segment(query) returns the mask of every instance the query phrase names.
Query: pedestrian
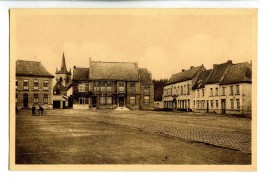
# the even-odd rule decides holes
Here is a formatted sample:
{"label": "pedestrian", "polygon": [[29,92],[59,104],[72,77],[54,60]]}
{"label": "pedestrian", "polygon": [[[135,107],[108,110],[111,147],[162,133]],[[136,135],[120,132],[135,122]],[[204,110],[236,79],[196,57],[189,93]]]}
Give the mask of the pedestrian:
{"label": "pedestrian", "polygon": [[43,115],[44,108],[41,106],[40,105],[39,110],[40,115]]}
{"label": "pedestrian", "polygon": [[36,109],[34,104],[33,103],[32,110],[32,116],[35,116],[35,111]]}

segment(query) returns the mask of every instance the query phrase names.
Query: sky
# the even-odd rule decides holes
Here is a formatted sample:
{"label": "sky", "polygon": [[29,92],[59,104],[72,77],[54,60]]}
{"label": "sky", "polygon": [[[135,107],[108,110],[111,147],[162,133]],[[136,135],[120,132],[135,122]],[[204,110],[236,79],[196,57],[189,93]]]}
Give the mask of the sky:
{"label": "sky", "polygon": [[10,35],[11,41],[11,59],[15,61],[19,60],[41,61],[50,73],[55,74],[56,67],[60,69],[63,52],[65,55],[66,63],[68,70],[74,66],[81,67],[89,67],[89,58],[95,61],[137,62],[140,68],[147,68],[152,74],[154,79],[168,78],[173,74],[180,72],[183,69],[188,69],[192,66],[199,66],[203,64],[207,70],[212,68],[214,64],[219,64],[231,60],[235,63],[243,62],[252,60],[256,52],[255,47],[256,42],[254,38],[256,32],[253,28],[252,16],[256,11],[241,9],[236,10],[232,9],[221,10],[213,9],[204,10],[172,9],[116,9],[55,9],[51,10],[43,9],[23,9],[21,10],[11,10],[11,31]]}

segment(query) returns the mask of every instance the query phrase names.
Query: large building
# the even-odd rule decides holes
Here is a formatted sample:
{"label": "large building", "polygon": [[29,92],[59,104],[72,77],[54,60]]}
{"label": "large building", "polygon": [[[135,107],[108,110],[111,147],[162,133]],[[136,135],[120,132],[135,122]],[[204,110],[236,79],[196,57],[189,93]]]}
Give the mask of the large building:
{"label": "large building", "polygon": [[178,74],[173,74],[166,84],[164,88],[163,98],[164,108],[168,109],[177,110],[187,111],[191,111],[192,105],[192,88],[201,72],[205,70],[204,66],[202,64],[201,66],[195,67],[191,66],[189,70],[184,70],[183,68],[182,72],[176,73]]}
{"label": "large building", "polygon": [[[201,71],[192,86],[191,94],[192,98],[192,103],[191,110],[195,112],[202,112],[222,114],[238,114],[249,115],[251,114],[252,82],[252,66],[248,62],[242,63],[233,64],[232,61],[227,61],[226,63],[218,64],[213,65],[213,69]],[[174,103],[174,94],[168,95],[167,91],[169,86],[167,84],[164,88],[165,90],[164,95],[164,99],[168,99],[172,96],[172,103]],[[164,108],[169,109],[175,109],[174,106],[167,105],[168,100],[164,100]],[[179,84],[183,82],[179,82]]]}
{"label": "large building", "polygon": [[110,62],[92,61],[90,60],[89,64],[89,68],[82,68],[74,67],[73,72],[73,95],[74,99],[73,108],[94,108],[105,109],[109,108],[113,109],[119,107],[123,107],[136,110],[140,109],[145,110],[152,110],[154,102],[154,86],[152,82],[152,76],[146,68],[138,68],[137,63],[125,62]]}
{"label": "large building", "polygon": [[31,108],[33,104],[42,106],[46,109],[51,109],[52,107],[52,93],[53,93],[52,89],[53,89],[52,84],[54,76],[48,72],[45,68],[41,63],[42,62],[31,61],[17,60],[16,63],[16,105],[20,108]]}

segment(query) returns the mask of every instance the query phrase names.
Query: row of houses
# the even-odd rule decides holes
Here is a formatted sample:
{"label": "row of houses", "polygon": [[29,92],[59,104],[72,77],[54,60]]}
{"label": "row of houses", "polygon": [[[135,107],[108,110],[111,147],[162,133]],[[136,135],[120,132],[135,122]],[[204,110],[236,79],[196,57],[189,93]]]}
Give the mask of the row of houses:
{"label": "row of houses", "polygon": [[[64,54],[63,54],[61,66],[60,70],[56,69],[55,76],[49,73],[40,62],[20,60],[16,61],[16,105],[22,108],[31,108],[33,104],[44,106],[44,108],[66,108],[66,107],[82,109],[94,108],[103,109],[111,108],[112,109],[120,107],[136,110],[152,110],[154,102],[154,86],[152,82],[152,76],[146,68],[139,68],[136,62],[106,62],[89,60],[89,67],[74,67],[72,72],[71,70],[67,70],[65,58]],[[54,76],[56,80],[56,85],[52,85]]]}
{"label": "row of houses", "polygon": [[192,67],[188,70],[183,70],[180,72],[171,76],[164,88],[163,99],[163,104],[165,109],[172,110],[190,111],[222,114],[245,114],[243,115],[251,114],[252,84],[252,65],[246,62],[242,63],[233,64],[231,60],[225,63],[219,64],[214,64],[212,69],[206,70],[204,66]]}

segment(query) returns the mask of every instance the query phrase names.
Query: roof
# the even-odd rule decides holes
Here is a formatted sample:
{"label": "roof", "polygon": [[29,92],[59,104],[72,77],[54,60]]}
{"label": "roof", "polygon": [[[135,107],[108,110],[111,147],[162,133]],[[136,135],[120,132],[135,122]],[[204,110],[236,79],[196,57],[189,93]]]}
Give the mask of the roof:
{"label": "roof", "polygon": [[89,78],[92,80],[111,80],[138,81],[139,79],[139,73],[137,65],[137,63],[127,62],[108,62],[94,61],[90,61],[90,71]]}
{"label": "roof", "polygon": [[68,89],[68,88],[64,86],[59,82],[57,82],[53,88],[54,91],[58,91],[56,90],[63,91],[67,91]]}
{"label": "roof", "polygon": [[205,67],[202,65],[194,68],[192,68],[191,69],[175,74],[173,74],[170,78],[166,84],[167,85],[181,82],[189,80],[192,80],[197,73],[203,68]]}
{"label": "roof", "polygon": [[210,75],[205,84],[209,84],[220,83],[224,76],[228,70],[232,65],[232,61],[228,61],[228,62],[220,64],[214,64],[213,66],[213,70],[212,70]]}
{"label": "roof", "polygon": [[89,68],[80,68],[74,67],[73,72],[73,79],[71,80],[76,81],[84,81],[89,80]]}
{"label": "roof", "polygon": [[47,77],[54,78],[54,76],[47,71],[45,67],[41,64],[41,62],[32,61],[18,60],[16,62],[16,76],[26,76],[43,77]]}
{"label": "roof", "polygon": [[63,52],[63,55],[61,69],[60,71],[56,71],[56,74],[71,74],[71,72],[68,72],[66,66],[65,57]]}
{"label": "roof", "polygon": [[201,72],[197,79],[197,80],[192,88],[193,89],[197,89],[206,87],[205,86],[205,82],[206,82],[208,77],[210,74],[212,70],[212,69],[208,70],[205,70]]}
{"label": "roof", "polygon": [[221,84],[225,84],[242,83],[252,83],[252,65],[251,65],[247,62],[243,63],[240,63],[232,65],[232,66],[228,71],[221,82]]}
{"label": "roof", "polygon": [[139,68],[140,82],[143,83],[147,83],[152,84],[152,80],[148,71],[147,68]]}

